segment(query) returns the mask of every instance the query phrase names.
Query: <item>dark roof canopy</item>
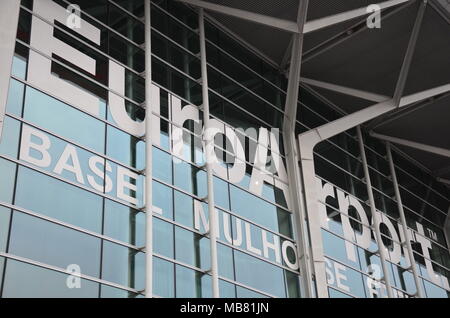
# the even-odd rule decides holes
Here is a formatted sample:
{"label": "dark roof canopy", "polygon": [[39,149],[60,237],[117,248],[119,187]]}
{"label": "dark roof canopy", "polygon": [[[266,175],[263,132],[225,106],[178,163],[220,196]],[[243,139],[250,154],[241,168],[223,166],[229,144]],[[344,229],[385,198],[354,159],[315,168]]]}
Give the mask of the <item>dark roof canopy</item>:
{"label": "dark roof canopy", "polygon": [[[301,78],[302,85],[310,86],[346,113],[351,113],[382,100],[393,96],[422,0],[377,0],[382,7],[381,16],[381,28],[368,28],[366,22],[368,13],[360,11],[375,2],[372,0],[309,0],[304,36]],[[203,6],[210,18],[253,47],[255,51],[283,71],[288,70],[293,30],[297,22],[300,0],[179,0],[192,5]],[[450,89],[445,93],[391,112],[366,124],[366,128],[377,138],[389,137],[405,153],[427,168],[437,177],[450,179]],[[403,97],[439,86],[450,85],[450,0],[428,0],[404,88]],[[255,14],[250,18],[242,18],[241,13]],[[317,23],[322,24],[320,28],[315,29]]]}

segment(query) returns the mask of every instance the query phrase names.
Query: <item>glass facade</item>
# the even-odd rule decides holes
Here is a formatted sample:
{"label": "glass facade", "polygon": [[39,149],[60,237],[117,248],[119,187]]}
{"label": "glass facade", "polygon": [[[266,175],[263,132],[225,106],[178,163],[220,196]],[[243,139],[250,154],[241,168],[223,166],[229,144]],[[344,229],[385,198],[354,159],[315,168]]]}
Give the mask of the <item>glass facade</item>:
{"label": "glass facade", "polygon": [[[211,297],[210,254],[208,209],[204,199],[207,194],[207,181],[202,143],[200,70],[198,20],[197,12],[174,0],[151,1],[152,40],[152,84],[147,83],[142,73],[145,69],[143,1],[99,0],[22,0],[13,67],[0,149],[0,297],[143,297],[145,285],[145,225],[144,198],[145,140],[139,130],[144,120],[145,85],[152,85],[151,116],[154,129],[152,137],[153,249],[153,292],[156,297]],[[219,160],[214,170],[213,187],[217,212],[219,289],[221,297],[302,297],[302,283],[297,249],[298,233],[295,228],[282,132],[288,80],[276,68],[210,21],[206,20],[206,51],[208,67],[210,113],[218,132],[215,141],[215,155]],[[354,129],[318,144],[314,152],[319,191],[324,193],[319,203],[323,213],[322,234],[330,297],[386,297],[386,289],[380,278],[380,259],[370,222],[371,216],[358,139]],[[421,283],[427,297],[449,297],[450,257],[443,226],[450,203],[450,191],[394,149],[394,162]],[[412,297],[417,290],[403,242],[398,210],[384,144],[368,136],[363,136],[376,207],[382,217],[382,243],[388,252],[388,269],[396,297]],[[307,89],[301,88],[296,128],[297,135],[343,116]],[[80,29],[68,27],[63,18],[69,4],[80,5],[82,25]],[[73,272],[79,272],[80,281],[73,280]]]}

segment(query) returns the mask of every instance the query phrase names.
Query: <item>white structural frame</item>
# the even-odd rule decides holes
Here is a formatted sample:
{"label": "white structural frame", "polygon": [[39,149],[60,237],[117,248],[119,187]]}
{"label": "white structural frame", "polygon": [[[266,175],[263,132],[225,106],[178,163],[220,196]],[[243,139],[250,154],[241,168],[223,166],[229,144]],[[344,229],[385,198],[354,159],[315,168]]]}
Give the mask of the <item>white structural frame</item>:
{"label": "white structural frame", "polygon": [[393,181],[393,186],[397,203],[398,210],[400,217],[400,222],[402,226],[403,236],[405,241],[401,244],[406,248],[410,264],[410,268],[412,271],[416,287],[416,295],[420,298],[424,298],[425,295],[423,289],[421,281],[419,277],[418,270],[415,261],[412,247],[411,242],[410,232],[407,225],[401,196],[396,172],[392,154],[391,146],[389,142],[386,142],[386,147],[387,159],[389,164],[392,183]]}
{"label": "white structural frame", "polygon": [[[449,208],[446,219],[444,225],[444,232],[447,244],[447,246],[450,246],[450,206]],[[446,180],[448,183],[450,186],[450,181],[448,180]]]}
{"label": "white structural frame", "polygon": [[389,136],[377,133],[376,133],[372,131],[370,134],[372,137],[397,144],[427,152],[450,158],[450,150],[444,148],[433,146],[412,141],[401,138]]}
{"label": "white structural frame", "polygon": [[390,278],[389,270],[387,268],[386,254],[387,250],[382,242],[382,238],[380,229],[381,221],[376,207],[375,202],[371,180],[367,160],[364,143],[360,125],[356,127],[356,128],[359,147],[362,164],[367,191],[369,204],[372,218],[372,222],[371,227],[374,231],[377,244],[378,248],[377,252],[379,253],[381,266],[382,267],[383,275],[379,280],[384,282],[387,292],[388,298],[393,298],[393,293],[392,286]]}
{"label": "white structural frame", "polygon": [[146,223],[145,246],[145,273],[146,277],[145,284],[145,298],[153,298],[153,221],[152,186],[152,116],[150,99],[151,101],[151,89],[152,73],[151,64],[152,60],[151,53],[151,0],[145,0],[145,13],[144,17],[145,21],[145,78],[146,82],[145,91],[146,118],[145,121],[145,139],[146,143],[145,151],[146,155],[145,178],[145,201]]}
{"label": "white structural frame", "polygon": [[210,247],[211,269],[210,269],[212,288],[212,292],[213,298],[220,298],[219,289],[218,267],[217,244],[217,215],[215,207],[213,180],[213,167],[211,166],[214,150],[214,136],[211,131],[210,122],[209,97],[209,92],[207,70],[204,18],[204,9],[199,7],[199,31],[200,47],[201,69],[202,99],[203,103],[202,107],[203,115],[203,125],[204,129],[203,138],[205,153],[205,164],[207,175],[207,196],[205,200],[208,204],[209,222],[209,229],[208,234],[210,241]]}
{"label": "white structural frame", "polygon": [[16,0],[8,0],[6,1],[2,1],[2,10],[0,10],[0,37],[1,41],[0,46],[0,92],[3,92],[0,95],[0,140],[2,136],[3,124],[7,101],[8,94],[10,82],[10,78],[12,69],[13,58],[15,49],[16,39],[19,17],[20,5],[20,1]]}
{"label": "white structural frame", "polygon": [[[283,132],[286,147],[285,152],[288,178],[294,214],[293,216],[295,225],[297,244],[297,249],[302,282],[302,292],[304,297],[310,298],[314,297],[314,289],[312,285],[312,266],[310,252],[309,242],[307,238],[307,228],[305,211],[301,195],[302,189],[299,166],[299,156],[296,145],[295,129],[297,114],[299,91],[301,64],[303,41],[303,32],[293,35],[291,47],[291,60],[290,64],[288,86],[285,107],[285,116],[283,124]],[[297,23],[300,30],[302,30],[306,20],[307,11],[309,0],[300,0],[297,17]]]}

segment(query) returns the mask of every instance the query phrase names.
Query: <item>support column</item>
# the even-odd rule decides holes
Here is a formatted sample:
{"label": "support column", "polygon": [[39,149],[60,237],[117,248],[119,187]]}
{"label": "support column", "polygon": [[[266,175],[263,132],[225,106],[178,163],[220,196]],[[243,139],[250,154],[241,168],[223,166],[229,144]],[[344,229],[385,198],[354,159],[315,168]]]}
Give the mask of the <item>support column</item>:
{"label": "support column", "polygon": [[287,171],[292,204],[293,216],[295,227],[297,243],[297,251],[299,259],[299,265],[302,283],[302,296],[306,298],[314,297],[311,263],[309,248],[308,231],[306,222],[305,211],[301,195],[302,191],[302,187],[300,178],[299,159],[295,136],[295,131],[300,79],[301,62],[303,47],[303,25],[305,24],[308,4],[308,0],[301,0],[299,6],[297,18],[297,23],[299,27],[300,33],[292,35],[291,57],[289,73],[287,95],[285,108],[286,114],[283,124],[283,134],[285,141],[285,147]]}
{"label": "support column", "polygon": [[212,161],[214,150],[214,135],[210,126],[209,98],[208,85],[207,68],[204,21],[204,12],[203,8],[199,8],[199,25],[200,47],[201,69],[202,97],[203,103],[202,107],[203,115],[204,129],[205,161],[207,176],[207,196],[206,200],[208,204],[209,220],[209,233],[210,245],[211,267],[210,271],[212,284],[212,294],[214,298],[219,298],[219,292],[218,266],[217,247],[217,217],[215,207],[213,183]]}
{"label": "support column", "polygon": [[20,1],[16,0],[2,0],[0,6],[0,140],[1,138],[5,112],[10,82],[10,78],[15,47],[19,16],[20,8]]}
{"label": "support column", "polygon": [[146,116],[145,121],[145,135],[146,147],[145,151],[146,155],[145,182],[145,201],[146,223],[145,248],[145,259],[146,263],[145,268],[146,275],[145,288],[145,298],[153,298],[153,234],[152,183],[152,129],[151,125],[152,121],[151,102],[151,85],[152,81],[151,66],[152,59],[151,56],[152,52],[151,47],[151,0],[145,0],[145,78],[146,82],[145,91]]}
{"label": "support column", "polygon": [[411,244],[411,240],[408,229],[405,216],[397,178],[394,164],[392,156],[391,147],[389,142],[387,142],[386,145],[387,158],[389,163],[391,175],[392,180],[399,213],[402,226],[403,235],[405,240],[404,247],[406,247],[408,255],[410,262],[410,266],[413,273],[414,279],[416,286],[416,290],[418,298],[423,298],[424,295],[421,282],[419,278],[418,273],[417,267],[414,259],[413,250]]}
{"label": "support column", "polygon": [[389,298],[393,298],[393,293],[386,261],[386,250],[383,244],[380,229],[381,220],[379,218],[378,212],[376,208],[375,203],[369,170],[366,157],[364,145],[364,141],[362,135],[360,126],[357,126],[357,133],[360,151],[360,154],[362,159],[363,167],[367,190],[369,201],[370,208],[372,216],[372,229],[374,230],[379,252],[381,265],[383,273],[383,276],[381,280],[383,280],[386,286],[387,292]]}

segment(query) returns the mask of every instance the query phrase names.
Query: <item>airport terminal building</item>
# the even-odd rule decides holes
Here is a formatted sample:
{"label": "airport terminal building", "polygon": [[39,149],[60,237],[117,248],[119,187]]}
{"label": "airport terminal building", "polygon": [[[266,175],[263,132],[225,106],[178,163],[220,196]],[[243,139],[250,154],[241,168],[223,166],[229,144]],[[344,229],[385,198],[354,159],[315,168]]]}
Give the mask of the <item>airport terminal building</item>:
{"label": "airport terminal building", "polygon": [[446,298],[450,296],[450,76],[450,3],[446,0],[150,0],[2,0],[0,10],[0,297],[66,297],[101,298],[117,297],[338,298]]}

